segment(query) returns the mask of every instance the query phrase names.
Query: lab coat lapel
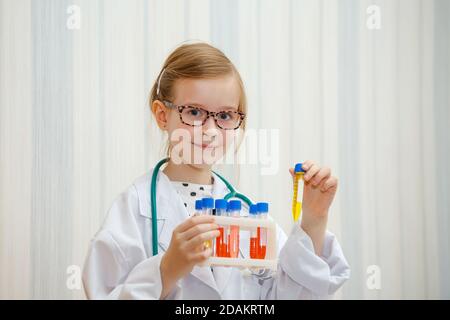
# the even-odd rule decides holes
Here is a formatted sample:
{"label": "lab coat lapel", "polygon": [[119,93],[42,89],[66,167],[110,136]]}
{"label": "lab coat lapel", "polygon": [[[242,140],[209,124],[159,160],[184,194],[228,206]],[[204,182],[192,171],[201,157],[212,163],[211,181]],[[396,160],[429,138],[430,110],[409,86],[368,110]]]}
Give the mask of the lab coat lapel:
{"label": "lab coat lapel", "polygon": [[[159,174],[158,187],[161,192],[161,196],[159,197],[157,192],[157,201],[162,200],[157,212],[169,212],[169,216],[164,227],[163,235],[161,235],[163,242],[167,242],[167,247],[168,247],[173,230],[181,223],[185,221],[189,216],[187,210],[168,177],[161,171]],[[192,275],[210,287],[219,292],[216,282],[209,266],[195,266],[191,272]]]}
{"label": "lab coat lapel", "polygon": [[[165,223],[163,232],[160,237],[161,245],[167,250],[170,243],[173,230],[181,223],[185,221],[189,216],[187,211],[175,189],[171,183],[170,179],[161,171],[158,176],[157,189],[158,214],[169,215]],[[214,274],[212,272],[210,266],[195,266],[190,274],[195,277],[216,291],[220,294],[228,284],[233,268],[229,267],[225,267],[213,266]],[[223,198],[230,192],[223,181],[216,175],[214,175],[214,181],[212,191],[212,198],[217,199]]]}
{"label": "lab coat lapel", "polygon": [[168,177],[161,171],[159,175],[158,187],[161,191],[161,194],[157,194],[157,199],[164,199],[167,201],[163,201],[163,205],[160,205],[162,211],[164,210],[168,216],[169,223],[168,224],[170,227],[170,234],[172,233],[173,229],[181,223],[185,221],[189,216],[187,210]]}
{"label": "lab coat lapel", "polygon": [[161,171],[159,171],[157,179],[157,185],[156,198],[158,219],[165,219],[164,224],[159,236],[159,244],[166,252],[169,246],[174,228],[186,219],[188,215],[184,206],[180,206],[179,202],[181,202],[168,177]]}

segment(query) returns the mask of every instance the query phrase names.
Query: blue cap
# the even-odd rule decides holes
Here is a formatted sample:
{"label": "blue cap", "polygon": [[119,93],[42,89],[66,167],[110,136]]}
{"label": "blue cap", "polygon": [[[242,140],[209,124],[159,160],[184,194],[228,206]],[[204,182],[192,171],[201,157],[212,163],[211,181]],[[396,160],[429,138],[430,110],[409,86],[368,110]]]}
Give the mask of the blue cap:
{"label": "blue cap", "polygon": [[302,167],[302,163],[297,163],[295,166],[294,173],[305,172],[305,171]]}
{"label": "blue cap", "polygon": [[266,202],[261,202],[257,203],[258,212],[261,213],[267,213],[268,211],[269,204]]}
{"label": "blue cap", "polygon": [[218,209],[225,209],[226,211],[228,203],[225,199],[224,199],[216,199],[215,202],[215,208]]}
{"label": "blue cap", "polygon": [[203,198],[202,200],[203,208],[206,209],[214,208],[214,199],[212,198]]}
{"label": "blue cap", "polygon": [[241,210],[241,201],[239,200],[230,200],[229,203],[229,209],[230,211],[235,210]]}
{"label": "blue cap", "polygon": [[195,210],[202,210],[203,208],[203,201],[201,200],[196,200],[195,203]]}
{"label": "blue cap", "polygon": [[258,213],[258,206],[255,204],[251,204],[249,207],[249,214],[253,215],[257,215]]}

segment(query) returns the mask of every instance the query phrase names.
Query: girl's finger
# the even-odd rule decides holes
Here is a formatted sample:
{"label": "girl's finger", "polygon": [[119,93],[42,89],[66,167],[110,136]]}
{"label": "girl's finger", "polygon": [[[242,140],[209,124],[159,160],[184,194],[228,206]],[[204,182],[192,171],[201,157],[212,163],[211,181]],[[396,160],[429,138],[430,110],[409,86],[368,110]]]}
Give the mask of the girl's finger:
{"label": "girl's finger", "polygon": [[205,249],[207,250],[203,250],[199,252],[192,255],[191,256],[191,261],[195,263],[199,263],[203,262],[207,259],[212,255],[212,249],[210,248]]}
{"label": "girl's finger", "polygon": [[[314,164],[313,161],[309,160],[306,160],[306,161],[302,163],[302,168],[305,172],[306,171]],[[289,168],[289,171],[294,178],[295,174],[294,168]]]}
{"label": "girl's finger", "polygon": [[323,180],[327,178],[331,175],[331,169],[327,167],[322,167],[312,180],[312,185],[314,186],[318,186],[321,182]]}
{"label": "girl's finger", "polygon": [[199,234],[218,229],[218,224],[204,223],[202,224],[198,224],[194,226],[180,234],[180,238],[183,239],[187,241],[191,239]]}
{"label": "girl's finger", "polygon": [[292,177],[293,180],[295,176],[294,169],[293,168],[289,168],[289,171]]}
{"label": "girl's finger", "polygon": [[302,169],[306,171],[310,169],[313,164],[314,166],[314,162],[311,160],[306,160],[306,161],[302,163]]}
{"label": "girl's finger", "polygon": [[315,164],[307,170],[304,176],[304,180],[307,182],[319,172],[320,168],[318,165]]}
{"label": "girl's finger", "polygon": [[187,241],[186,246],[185,245],[186,250],[192,250],[203,243],[203,242],[216,238],[221,234],[218,230],[211,230],[213,231],[208,231],[200,234]]}
{"label": "girl's finger", "polygon": [[325,192],[334,187],[337,187],[338,181],[338,179],[336,177],[332,176],[328,178],[322,186],[321,189],[322,192]]}
{"label": "girl's finger", "polygon": [[194,216],[188,219],[179,225],[174,229],[174,232],[179,232],[181,233],[189,229],[198,224],[207,223],[213,223],[214,221],[214,216],[206,215],[200,215],[198,216]]}

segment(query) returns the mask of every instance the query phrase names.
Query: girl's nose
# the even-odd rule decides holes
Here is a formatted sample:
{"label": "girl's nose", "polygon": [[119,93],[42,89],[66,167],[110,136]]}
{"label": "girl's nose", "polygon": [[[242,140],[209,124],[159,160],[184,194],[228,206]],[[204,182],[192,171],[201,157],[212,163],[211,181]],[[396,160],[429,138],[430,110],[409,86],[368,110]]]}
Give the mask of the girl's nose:
{"label": "girl's nose", "polygon": [[203,127],[204,130],[218,129],[218,127],[216,125],[215,121],[213,117],[209,117],[204,124]]}
{"label": "girl's nose", "polygon": [[209,117],[206,121],[202,128],[203,130],[203,132],[206,136],[213,137],[217,136],[219,133],[219,129],[216,124],[213,117]]}

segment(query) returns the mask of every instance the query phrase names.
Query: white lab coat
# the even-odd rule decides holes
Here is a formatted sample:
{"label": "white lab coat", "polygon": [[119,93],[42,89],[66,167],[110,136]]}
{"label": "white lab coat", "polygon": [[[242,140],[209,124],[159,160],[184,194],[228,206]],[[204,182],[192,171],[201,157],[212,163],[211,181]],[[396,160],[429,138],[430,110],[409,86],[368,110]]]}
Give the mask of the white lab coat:
{"label": "white lab coat", "polygon": [[[167,176],[161,171],[158,175],[156,196],[158,216],[158,234],[159,254],[152,257],[152,242],[150,200],[149,190],[152,171],[139,179],[116,199],[109,211],[102,227],[91,242],[83,270],[83,283],[87,297],[91,299],[159,299],[162,288],[160,269],[161,258],[168,248],[174,228],[189,217],[186,209]],[[179,280],[167,299],[301,299],[328,298],[349,278],[350,270],[341,248],[333,234],[327,231],[322,257],[316,256],[310,237],[296,223],[289,237],[278,227],[279,264],[276,273],[267,271],[259,274],[253,274],[246,270],[230,267],[213,267],[214,276],[209,266],[195,266],[190,274]],[[219,177],[214,177],[213,198],[223,198],[229,191]],[[242,248],[248,248],[248,239],[241,238]],[[243,255],[248,256],[248,250],[243,250]]]}

